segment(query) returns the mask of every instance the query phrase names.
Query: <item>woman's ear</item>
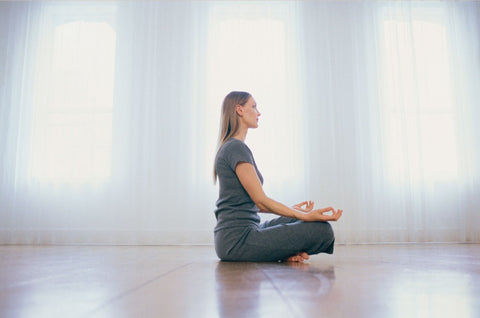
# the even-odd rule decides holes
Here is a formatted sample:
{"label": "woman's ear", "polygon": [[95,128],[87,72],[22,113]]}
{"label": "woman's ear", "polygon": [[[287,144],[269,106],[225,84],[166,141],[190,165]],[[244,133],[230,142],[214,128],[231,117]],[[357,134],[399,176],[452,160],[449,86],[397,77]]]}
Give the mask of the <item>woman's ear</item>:
{"label": "woman's ear", "polygon": [[243,114],[243,109],[242,105],[238,104],[237,104],[235,108],[236,113],[241,117]]}

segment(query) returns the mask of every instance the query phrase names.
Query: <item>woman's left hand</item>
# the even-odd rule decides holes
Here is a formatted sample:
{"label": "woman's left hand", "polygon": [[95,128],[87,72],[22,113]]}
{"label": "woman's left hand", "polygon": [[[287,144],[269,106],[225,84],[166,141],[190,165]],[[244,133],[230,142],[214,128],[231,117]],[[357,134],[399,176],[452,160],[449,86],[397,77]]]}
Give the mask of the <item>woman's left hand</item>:
{"label": "woman's left hand", "polygon": [[[304,212],[308,212],[312,211],[312,210],[314,206],[314,202],[312,201],[306,201],[299,203],[293,206],[292,208],[296,210]],[[305,208],[302,207],[305,206]]]}

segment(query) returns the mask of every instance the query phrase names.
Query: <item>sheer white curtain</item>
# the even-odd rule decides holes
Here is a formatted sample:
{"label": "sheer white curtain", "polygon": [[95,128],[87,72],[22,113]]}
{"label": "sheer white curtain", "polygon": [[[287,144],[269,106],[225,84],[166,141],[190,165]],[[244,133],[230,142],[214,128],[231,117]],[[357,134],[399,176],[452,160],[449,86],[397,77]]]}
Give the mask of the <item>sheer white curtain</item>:
{"label": "sheer white curtain", "polygon": [[348,2],[306,2],[304,10],[303,48],[305,73],[302,77],[308,116],[306,134],[309,156],[309,197],[320,197],[322,202],[345,208],[344,220],[335,225],[338,240],[344,242],[404,242],[479,241],[479,152],[478,141],[479,131],[475,124],[479,117],[477,107],[479,80],[479,5],[475,2],[425,2],[421,1],[375,2],[352,1]]}
{"label": "sheer white curtain", "polygon": [[205,9],[197,3],[185,1],[65,2],[1,2],[3,43],[1,110],[1,243],[107,243],[122,244],[199,243],[210,242],[214,223],[215,188],[211,178],[206,179],[199,170],[212,167],[202,158],[206,142],[201,130],[206,123],[198,123],[197,114],[202,113],[201,93],[206,87],[197,65],[203,64],[205,29]]}
{"label": "sheer white curtain", "polygon": [[335,225],[338,242],[480,241],[479,191],[480,131],[477,125],[480,76],[479,47],[480,7],[476,2],[276,1],[224,1],[14,2],[0,2],[0,243],[196,244],[211,243],[217,190],[212,181],[212,163],[215,150],[221,100],[231,90],[248,90],[254,95],[261,111],[260,128],[250,134],[247,140],[264,175],[266,193],[288,205],[304,199],[344,208],[345,216]]}
{"label": "sheer white curtain", "polygon": [[[218,101],[222,101],[227,92],[234,90],[248,91],[252,94],[262,115],[259,121],[260,129],[249,131],[246,142],[254,153],[256,161],[264,177],[264,189],[270,196],[288,204],[294,204],[305,196],[305,185],[303,181],[304,165],[302,118],[302,108],[300,88],[298,84],[298,52],[296,42],[299,7],[293,3],[283,1],[268,3],[227,1],[213,4],[209,12],[208,43],[206,63],[207,105],[218,105]],[[218,139],[218,125],[214,120],[208,131],[208,140]],[[210,108],[209,118],[220,118],[220,107]],[[213,161],[215,154],[215,144],[210,144],[209,161]]]}

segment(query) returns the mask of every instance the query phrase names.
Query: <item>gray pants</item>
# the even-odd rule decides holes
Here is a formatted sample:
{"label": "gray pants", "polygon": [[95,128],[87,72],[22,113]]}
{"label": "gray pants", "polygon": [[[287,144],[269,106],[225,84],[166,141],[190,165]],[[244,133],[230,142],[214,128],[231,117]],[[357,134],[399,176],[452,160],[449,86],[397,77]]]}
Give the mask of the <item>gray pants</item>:
{"label": "gray pants", "polygon": [[334,234],[331,225],[326,222],[305,222],[295,219],[284,217],[279,217],[256,226],[238,227],[221,230],[215,233],[215,247],[217,255],[221,260],[228,261],[255,261],[260,262],[281,261],[300,252],[305,252],[310,255],[321,253],[325,253],[332,254],[334,247]]}

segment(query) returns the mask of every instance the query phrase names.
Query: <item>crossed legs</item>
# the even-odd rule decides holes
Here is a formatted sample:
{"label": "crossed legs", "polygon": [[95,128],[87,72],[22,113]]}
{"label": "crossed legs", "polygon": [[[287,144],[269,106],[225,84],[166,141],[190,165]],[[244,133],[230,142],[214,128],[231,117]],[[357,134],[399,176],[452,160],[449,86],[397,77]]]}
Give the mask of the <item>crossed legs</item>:
{"label": "crossed legs", "polygon": [[222,241],[230,241],[235,234],[228,230],[216,233],[216,246],[218,255],[222,260],[233,261],[285,261],[300,262],[308,259],[310,255],[321,253],[333,253],[334,239],[333,231],[330,224],[326,222],[305,222],[294,219],[284,217],[281,217],[265,222],[256,228],[252,227],[237,233],[239,237],[232,246],[223,246]]}

